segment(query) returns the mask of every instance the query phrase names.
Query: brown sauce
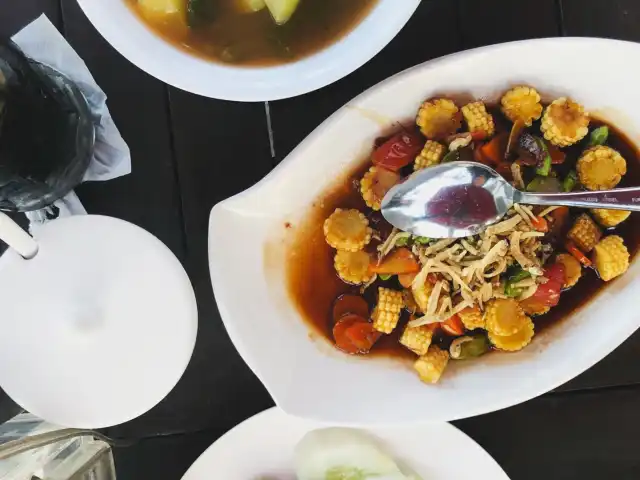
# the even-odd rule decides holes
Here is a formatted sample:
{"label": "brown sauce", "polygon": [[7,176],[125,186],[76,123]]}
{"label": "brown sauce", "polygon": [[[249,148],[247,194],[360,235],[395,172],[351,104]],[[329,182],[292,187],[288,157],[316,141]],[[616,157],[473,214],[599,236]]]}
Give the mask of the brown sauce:
{"label": "brown sauce", "polygon": [[371,10],[378,0],[303,0],[291,19],[286,24],[279,26],[275,24],[266,8],[256,13],[240,13],[234,5],[237,0],[199,0],[208,3],[217,16],[206,25],[189,28],[183,15],[147,17],[139,6],[137,0],[125,0],[145,23],[157,34],[177,47],[210,60],[241,65],[263,66],[293,62],[322,50],[337,41],[352,30]]}
{"label": "brown sauce", "polygon": [[[357,182],[371,165],[371,158],[367,158],[349,174],[347,179],[339,182],[332,187],[313,204],[305,223],[295,229],[295,239],[289,253],[295,255],[295,261],[288,261],[287,281],[289,294],[302,316],[313,329],[333,345],[332,331],[333,323],[331,312],[334,300],[340,295],[346,293],[360,294],[360,287],[346,284],[337,276],[333,264],[335,252],[324,240],[323,222],[337,207],[358,209],[366,213],[374,229],[380,229],[381,224],[391,230],[378,212],[372,212],[365,204],[358,189]],[[596,272],[591,269],[583,269],[583,275],[575,287],[562,293],[559,304],[548,313],[534,318],[537,333],[567,317],[595,299],[600,292],[614,284],[616,280],[606,283],[599,279]],[[627,173],[618,187],[640,186],[640,152],[626,136],[610,124],[592,118],[590,129],[606,124],[610,130],[608,145],[620,152],[627,162]],[[409,316],[405,311],[398,326],[391,335],[384,335],[375,345],[369,354],[414,359],[415,355],[398,343],[399,336]],[[606,232],[622,236],[633,261],[640,248],[640,212],[634,213],[619,226]],[[402,289],[395,277],[387,282],[378,281],[367,289],[364,296],[372,309],[375,304],[377,286],[384,286],[398,290]],[[555,166],[561,175],[573,168],[584,146],[578,146],[562,150],[568,155],[563,166]],[[435,342],[447,347],[452,338],[440,333]],[[498,129],[505,128],[499,112],[492,109]],[[572,209],[572,217],[577,215],[585,209]],[[373,251],[377,244],[367,246]],[[534,129],[539,129],[539,124],[534,124]]]}

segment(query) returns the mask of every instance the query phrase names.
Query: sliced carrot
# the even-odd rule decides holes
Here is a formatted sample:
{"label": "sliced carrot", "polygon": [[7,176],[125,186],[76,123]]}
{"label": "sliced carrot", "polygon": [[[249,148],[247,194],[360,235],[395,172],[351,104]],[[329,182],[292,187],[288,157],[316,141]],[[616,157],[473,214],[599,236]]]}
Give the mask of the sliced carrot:
{"label": "sliced carrot", "polygon": [[398,276],[399,283],[405,288],[410,288],[413,282],[413,281],[417,275],[417,271],[416,273],[412,273],[400,274]]}
{"label": "sliced carrot", "polygon": [[343,294],[336,298],[333,305],[332,317],[334,323],[338,322],[345,314],[355,314],[367,318],[369,317],[369,307],[365,299],[359,295],[351,294]]}
{"label": "sliced carrot", "polygon": [[592,263],[590,259],[579,249],[573,241],[567,240],[565,243],[565,247],[569,253],[577,259],[582,264],[587,267],[591,267]]}
{"label": "sliced carrot", "polygon": [[496,136],[491,140],[480,147],[482,156],[491,164],[497,165],[503,162],[504,157],[506,150],[506,146],[508,142],[508,133],[503,133]]}
{"label": "sliced carrot", "polygon": [[415,273],[420,271],[420,265],[413,254],[409,249],[403,247],[395,250],[385,258],[383,260],[380,264],[374,263],[370,265],[369,270],[373,273],[379,274],[396,275],[410,273]]}
{"label": "sliced carrot", "polygon": [[333,327],[333,336],[337,348],[346,353],[355,354],[359,352],[358,346],[354,345],[350,338],[346,336],[346,331],[357,322],[367,321],[358,315],[349,314],[342,317]]}
{"label": "sliced carrot", "polygon": [[474,161],[487,165],[489,164],[489,162],[484,156],[482,152],[482,149],[478,147],[473,150]]}
{"label": "sliced carrot", "polygon": [[543,232],[545,233],[549,231],[549,227],[548,223],[544,217],[536,216],[531,221],[534,228],[536,230],[539,232]]}
{"label": "sliced carrot", "polygon": [[568,207],[560,207],[552,211],[549,215],[552,218],[551,235],[559,238],[563,235],[569,225],[569,220],[570,212]]}
{"label": "sliced carrot", "polygon": [[455,336],[459,336],[463,334],[465,330],[464,325],[461,320],[457,314],[451,317],[447,320],[445,322],[441,323],[441,327],[447,334]]}
{"label": "sliced carrot", "polygon": [[360,354],[368,353],[375,343],[380,337],[382,334],[373,328],[372,324],[368,322],[355,322],[354,324],[346,329],[345,336],[350,340],[351,344],[355,346]]}
{"label": "sliced carrot", "polygon": [[348,328],[353,326],[357,322],[364,320],[363,318],[357,315],[346,315],[337,321],[333,328],[333,338],[336,343],[336,347],[346,353],[358,353],[358,347],[355,346],[351,340],[346,334]]}

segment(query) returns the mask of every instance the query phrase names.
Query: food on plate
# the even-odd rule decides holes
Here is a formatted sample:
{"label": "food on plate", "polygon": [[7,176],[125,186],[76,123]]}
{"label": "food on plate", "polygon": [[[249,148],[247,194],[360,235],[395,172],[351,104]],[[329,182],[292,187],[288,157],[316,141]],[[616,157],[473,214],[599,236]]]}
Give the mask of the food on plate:
{"label": "food on plate", "polygon": [[330,217],[327,218],[324,223],[324,230],[325,238],[328,244],[337,249],[352,252],[356,252],[363,249],[367,245],[371,239],[372,230],[369,226],[369,221],[362,212],[354,209],[345,210],[337,208]]}
{"label": "food on plate", "polygon": [[428,325],[425,325],[414,327],[407,325],[404,330],[399,340],[401,344],[418,355],[421,356],[426,355],[431,343],[433,336],[434,328]]}
{"label": "food on plate", "polygon": [[312,54],[332,44],[352,29],[366,16],[377,0],[156,0],[125,0],[145,23],[166,40],[180,48],[215,61],[244,65],[266,65],[292,62]]}
{"label": "food on plate", "polygon": [[401,312],[404,305],[401,292],[379,286],[377,303],[371,316],[374,328],[380,332],[388,334],[394,330],[400,318]]}
{"label": "food on plate", "polygon": [[368,282],[372,279],[374,274],[369,269],[370,261],[370,257],[368,253],[361,250],[357,251],[343,250],[338,250],[335,257],[334,262],[335,269],[340,278],[346,282],[353,284],[364,284]]}
{"label": "food on plate", "polygon": [[400,467],[388,453],[384,451],[381,444],[362,431],[354,429],[334,427],[309,432],[300,441],[295,449],[294,460],[297,480],[422,480],[418,475],[410,471],[404,466]]}
{"label": "food on plate", "polygon": [[426,354],[419,357],[414,363],[414,367],[420,378],[423,382],[433,384],[438,382],[448,363],[450,356],[448,351],[436,345],[431,345]]}
{"label": "food on plate", "polygon": [[463,106],[461,110],[470,133],[481,133],[490,138],[495,132],[495,126],[493,116],[487,112],[485,104],[482,102],[476,101]]}
{"label": "food on plate", "polygon": [[355,355],[388,355],[410,359],[420,379],[429,384],[438,382],[450,364],[477,358],[490,352],[517,352],[531,343],[540,330],[575,311],[612,280],[626,272],[640,242],[640,224],[634,212],[515,204],[500,221],[467,238],[429,238],[415,236],[392,227],[379,212],[381,201],[390,188],[420,170],[448,161],[471,160],[490,165],[517,188],[535,192],[560,192],[640,185],[639,153],[615,127],[587,115],[583,106],[566,96],[544,106],[535,87],[517,85],[502,96],[498,106],[478,100],[459,106],[449,98],[429,98],[419,108],[415,126],[404,126],[376,141],[368,160],[349,176],[350,181],[318,200],[308,228],[300,229],[296,261],[290,263],[289,289],[305,317],[342,351]]}
{"label": "food on plate", "polygon": [[590,252],[598,242],[602,236],[602,232],[594,220],[586,212],[577,217],[567,235],[568,239],[574,242],[579,249],[584,252]]}
{"label": "food on plate", "polygon": [[629,267],[629,253],[623,239],[617,235],[610,235],[601,240],[594,248],[594,264],[600,276],[603,280],[608,281],[624,273]]}
{"label": "food on plate", "polygon": [[588,127],[590,119],[589,114],[584,111],[584,107],[578,103],[568,98],[562,97],[554,101],[546,107],[542,118],[541,129],[545,138],[554,145],[561,147],[566,147],[575,144],[584,138],[589,132]]}
{"label": "food on plate", "polygon": [[507,118],[513,123],[522,122],[524,125],[529,126],[542,115],[543,108],[541,103],[541,98],[539,94],[534,88],[526,86],[517,86],[505,93],[501,99],[502,111]]}
{"label": "food on plate", "polygon": [[380,210],[382,200],[388,191],[402,179],[398,173],[387,168],[373,166],[364,175],[360,182],[360,187],[363,198],[368,207],[374,210]]}
{"label": "food on plate", "polygon": [[576,258],[571,255],[567,253],[562,253],[556,256],[556,261],[564,266],[565,279],[563,284],[563,288],[567,289],[575,286],[582,275],[582,265]]}
{"label": "food on plate", "polygon": [[488,331],[488,337],[490,342],[498,349],[508,352],[514,352],[522,349],[530,343],[534,335],[534,326],[533,322],[530,318],[525,316],[525,321],[522,327],[514,333],[509,335],[499,335],[491,331]]}
{"label": "food on plate", "polygon": [[579,159],[577,163],[577,171],[579,179],[583,186],[590,190],[604,190],[611,189],[617,186],[626,172],[626,161],[617,151],[607,146],[595,146],[585,151]]}
{"label": "food on plate", "polygon": [[460,128],[462,118],[459,108],[452,100],[442,98],[425,101],[418,111],[416,122],[424,136],[428,139],[435,140],[443,140],[452,135]]}
{"label": "food on plate", "polygon": [[606,228],[614,227],[623,222],[631,215],[630,211],[619,210],[603,209],[592,209],[591,213],[595,220],[602,226]]}
{"label": "food on plate", "polygon": [[445,156],[446,150],[445,146],[433,140],[427,140],[420,154],[416,158],[414,162],[414,170],[419,170],[440,163],[444,156]]}

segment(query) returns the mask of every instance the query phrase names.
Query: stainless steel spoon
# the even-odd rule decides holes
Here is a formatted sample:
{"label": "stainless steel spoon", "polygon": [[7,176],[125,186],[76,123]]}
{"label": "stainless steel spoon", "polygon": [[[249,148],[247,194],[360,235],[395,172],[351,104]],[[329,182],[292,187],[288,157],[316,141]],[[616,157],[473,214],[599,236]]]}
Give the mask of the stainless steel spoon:
{"label": "stainless steel spoon", "polygon": [[394,226],[413,235],[435,238],[457,238],[477,234],[503,217],[514,203],[533,205],[616,209],[640,211],[640,187],[623,188],[604,191],[587,191],[564,193],[533,193],[517,190],[494,170],[482,164],[471,162],[452,162],[416,172],[404,182],[393,187],[384,197],[381,210],[385,219]]}

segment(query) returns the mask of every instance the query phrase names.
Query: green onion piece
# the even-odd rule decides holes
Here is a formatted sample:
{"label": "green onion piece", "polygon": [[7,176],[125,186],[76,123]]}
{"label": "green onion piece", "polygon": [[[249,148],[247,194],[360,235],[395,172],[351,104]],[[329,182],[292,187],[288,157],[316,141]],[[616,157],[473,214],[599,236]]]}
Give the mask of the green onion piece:
{"label": "green onion piece", "polygon": [[510,283],[506,283],[504,289],[504,294],[508,297],[514,298],[520,296],[522,293],[522,289],[518,288],[516,288]]}
{"label": "green onion piece", "polygon": [[530,277],[531,273],[525,270],[520,267],[513,267],[508,270],[507,275],[507,280],[505,284],[504,291],[505,295],[509,297],[517,297],[522,293],[522,289],[514,287],[515,284]]}
{"label": "green onion piece", "polygon": [[589,141],[588,148],[603,145],[607,142],[609,134],[609,129],[606,125],[595,129],[591,132]]}
{"label": "green onion piece", "polygon": [[478,334],[478,335],[459,337],[452,341],[450,348],[450,354],[453,359],[458,360],[462,360],[474,358],[481,356],[490,350],[490,343],[485,335]]}
{"label": "green onion piece", "polygon": [[413,242],[420,245],[425,245],[429,243],[432,240],[428,237],[424,237],[420,236],[421,237],[414,237]]}
{"label": "green onion piece", "polygon": [[456,150],[455,151],[451,151],[446,154],[443,158],[441,162],[442,163],[447,163],[453,161],[455,161],[459,159],[459,152],[460,151]]}
{"label": "green onion piece", "polygon": [[395,242],[395,246],[398,247],[402,247],[407,245],[409,241],[409,236],[405,236],[398,238]]}
{"label": "green onion piece", "polygon": [[509,275],[508,279],[510,283],[516,283],[531,277],[531,273],[527,271],[520,268],[518,270]]}
{"label": "green onion piece", "polygon": [[536,136],[536,140],[539,144],[542,150],[544,155],[543,164],[535,169],[537,174],[545,177],[549,175],[551,171],[552,159],[546,144],[544,140]]}
{"label": "green onion piece", "polygon": [[578,180],[576,171],[575,170],[571,170],[567,175],[563,181],[562,187],[564,192],[569,192],[573,191],[576,185]]}
{"label": "green onion piece", "polygon": [[379,274],[378,276],[381,280],[386,281],[390,279],[394,275],[390,274]]}

